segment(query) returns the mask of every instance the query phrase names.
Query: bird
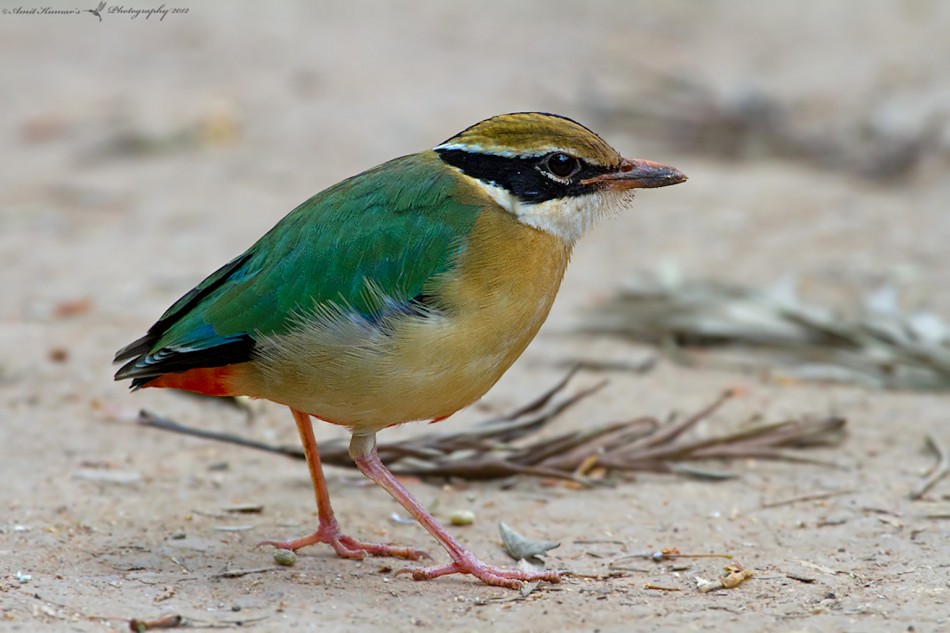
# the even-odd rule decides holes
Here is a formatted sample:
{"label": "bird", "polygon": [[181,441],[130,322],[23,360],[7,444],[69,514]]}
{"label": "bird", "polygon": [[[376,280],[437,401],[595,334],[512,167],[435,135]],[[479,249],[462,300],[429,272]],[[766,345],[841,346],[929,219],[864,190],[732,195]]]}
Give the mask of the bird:
{"label": "bird", "polygon": [[88,12],[92,14],[98,18],[101,23],[102,21],[101,11],[106,8],[106,2],[101,1],[95,9],[84,10],[84,12]]}
{"label": "bird", "polygon": [[415,561],[429,556],[425,551],[387,544],[366,543],[343,533],[333,512],[313,430],[314,419],[346,427],[351,434],[349,453],[361,473],[387,491],[446,550],[450,563],[401,569],[419,581],[451,574],[469,574],[486,584],[516,589],[531,581],[559,582],[567,570],[526,571],[488,565],[455,539],[411,494],[381,462],[376,447],[377,431],[412,421],[440,421],[480,399],[522,354],[549,314],[576,241],[600,218],[626,209],[636,189],[665,187],[687,180],[676,168],[646,160],[625,158],[593,131],[569,118],[542,112],[515,112],[482,120],[431,149],[394,159],[326,188],[298,206],[248,249],[215,271],[170,306],[143,336],[116,352],[116,380],[131,379],[130,389],[171,388],[215,396],[249,396],[289,407],[304,447],[318,512],[315,532],[293,540],[261,543],[293,551],[319,542],[329,545],[340,557],[391,556]]}

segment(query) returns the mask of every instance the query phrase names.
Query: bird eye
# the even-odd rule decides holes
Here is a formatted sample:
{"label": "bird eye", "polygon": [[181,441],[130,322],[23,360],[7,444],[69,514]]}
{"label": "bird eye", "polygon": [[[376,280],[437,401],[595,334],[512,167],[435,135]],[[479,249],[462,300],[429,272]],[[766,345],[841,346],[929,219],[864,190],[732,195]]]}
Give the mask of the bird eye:
{"label": "bird eye", "polygon": [[540,166],[544,170],[559,179],[565,180],[575,175],[581,168],[580,160],[575,157],[565,153],[559,152],[555,152],[544,157]]}

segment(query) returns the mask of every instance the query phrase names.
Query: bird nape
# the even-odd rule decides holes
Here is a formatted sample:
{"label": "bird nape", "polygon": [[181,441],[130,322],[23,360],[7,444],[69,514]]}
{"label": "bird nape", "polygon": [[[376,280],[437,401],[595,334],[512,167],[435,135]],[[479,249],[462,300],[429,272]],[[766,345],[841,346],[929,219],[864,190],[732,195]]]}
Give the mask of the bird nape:
{"label": "bird nape", "polygon": [[624,158],[594,132],[563,116],[528,112],[502,115],[477,123],[432,149],[392,160],[332,186],[299,205],[245,252],[216,271],[173,304],[143,336],[116,353],[115,361],[125,361],[114,378],[132,380],[132,388],[169,387],[217,396],[243,395],[270,400],[290,407],[304,447],[320,519],[314,533],[291,541],[264,541],[273,546],[295,550],[318,542],[330,545],[341,557],[392,556],[414,560],[428,555],[412,548],[362,542],[342,534],[332,511],[312,427],[312,417],[345,426],[353,433],[349,452],[362,473],[392,495],[445,549],[451,560],[446,565],[406,569],[418,581],[455,573],[472,574],[487,584],[516,588],[526,581],[558,581],[566,571],[523,571],[486,565],[454,539],[395,478],[378,458],[375,435],[382,428],[412,421],[442,419],[478,400],[508,369],[534,337],[550,310],[575,242],[598,217],[624,209],[636,188],[664,187],[687,180],[678,170],[649,161]]}

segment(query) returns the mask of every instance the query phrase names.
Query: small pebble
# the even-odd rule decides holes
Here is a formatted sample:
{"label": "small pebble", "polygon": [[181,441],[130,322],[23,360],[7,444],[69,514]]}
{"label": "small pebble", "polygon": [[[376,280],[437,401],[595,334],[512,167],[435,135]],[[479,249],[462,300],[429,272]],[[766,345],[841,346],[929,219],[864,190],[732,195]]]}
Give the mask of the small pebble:
{"label": "small pebble", "polygon": [[469,510],[456,510],[449,515],[450,524],[456,526],[464,526],[473,524],[475,519],[475,513]]}
{"label": "small pebble", "polygon": [[400,524],[416,524],[415,520],[411,518],[406,518],[401,516],[396,512],[392,512],[390,516],[390,520],[395,523]]}
{"label": "small pebble", "polygon": [[296,554],[292,550],[284,549],[276,549],[273,555],[273,558],[276,563],[283,566],[293,566],[296,562],[297,558]]}
{"label": "small pebble", "polygon": [[82,468],[73,473],[73,478],[108,484],[128,485],[138,483],[143,480],[143,476],[141,472],[135,471],[111,470],[106,469]]}

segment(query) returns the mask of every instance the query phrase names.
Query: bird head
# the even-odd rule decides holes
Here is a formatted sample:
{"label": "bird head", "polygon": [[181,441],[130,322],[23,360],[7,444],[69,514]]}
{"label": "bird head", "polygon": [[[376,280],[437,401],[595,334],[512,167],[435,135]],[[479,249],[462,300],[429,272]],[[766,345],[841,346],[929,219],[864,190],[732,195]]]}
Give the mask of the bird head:
{"label": "bird head", "polygon": [[593,131],[566,117],[539,112],[524,112],[496,116],[473,125],[433,149],[443,161],[471,179],[504,209],[526,224],[553,234],[571,245],[601,216],[618,212],[628,205],[635,189],[663,187],[686,181],[686,176],[674,168],[645,160],[624,158]]}

